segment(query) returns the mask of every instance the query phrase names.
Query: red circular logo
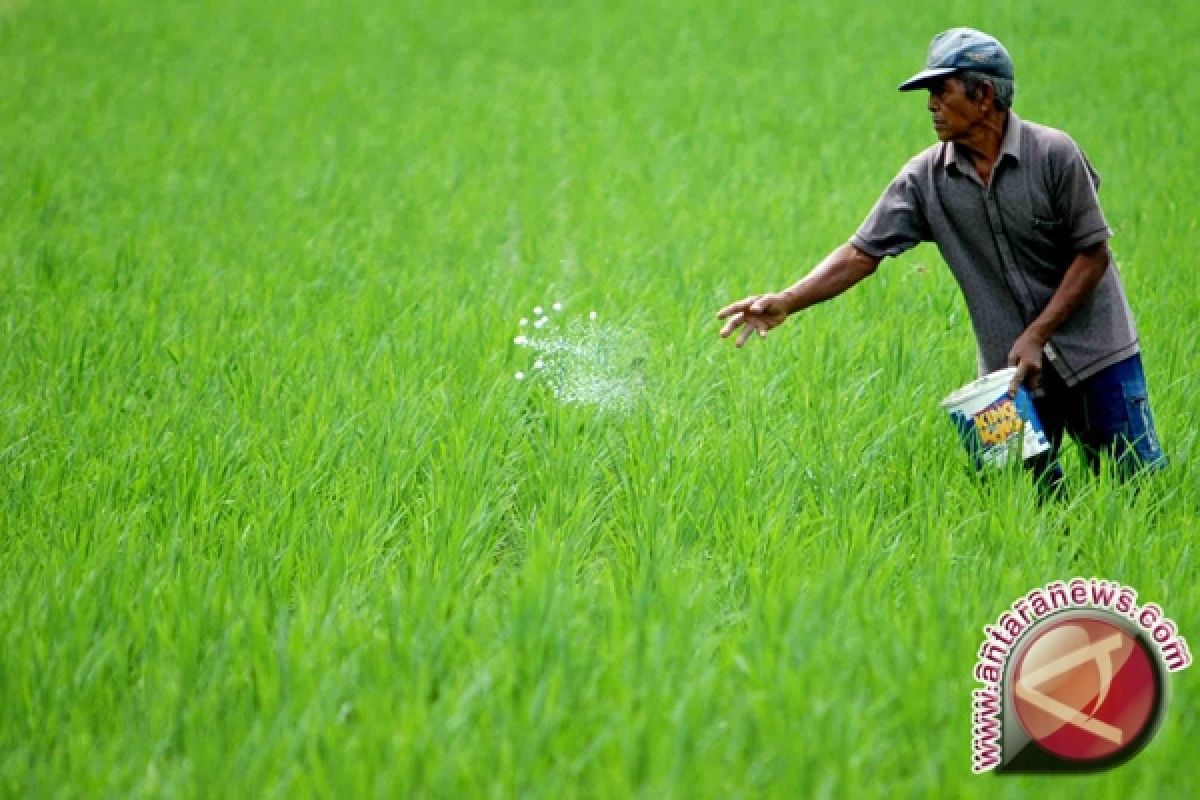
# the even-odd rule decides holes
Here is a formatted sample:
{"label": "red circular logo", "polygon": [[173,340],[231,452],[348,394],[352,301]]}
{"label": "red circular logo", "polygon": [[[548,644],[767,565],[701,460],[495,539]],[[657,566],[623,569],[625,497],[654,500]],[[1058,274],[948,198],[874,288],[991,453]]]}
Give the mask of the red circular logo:
{"label": "red circular logo", "polygon": [[1160,702],[1160,688],[1152,658],[1141,642],[1120,626],[1100,618],[1077,617],[1033,630],[1031,643],[1022,653],[1013,673],[1013,704],[1022,725],[1033,741],[1054,755],[1075,761],[1091,761],[1113,757],[1145,740],[1142,734],[1153,721]]}

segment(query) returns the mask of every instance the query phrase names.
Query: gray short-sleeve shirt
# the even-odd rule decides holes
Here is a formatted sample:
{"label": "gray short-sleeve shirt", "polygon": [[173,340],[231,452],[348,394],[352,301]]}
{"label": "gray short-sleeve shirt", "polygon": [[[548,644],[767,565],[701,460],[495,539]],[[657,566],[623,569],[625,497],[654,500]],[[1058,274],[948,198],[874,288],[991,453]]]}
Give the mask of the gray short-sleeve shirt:
{"label": "gray short-sleeve shirt", "polygon": [[[988,372],[1005,367],[1010,346],[1047,305],[1077,253],[1109,239],[1112,235],[1096,197],[1100,179],[1075,143],[1065,132],[1021,120],[1010,111],[1005,137],[988,186],[984,186],[968,156],[951,143],[937,143],[909,161],[884,192],[850,243],[874,257],[895,256],[926,240],[935,242],[963,291],[977,341],[981,371]],[[1115,263],[1088,297],[1058,329],[1047,346],[1048,362],[1068,385],[1074,385],[1106,367],[1138,352],[1138,337]]]}

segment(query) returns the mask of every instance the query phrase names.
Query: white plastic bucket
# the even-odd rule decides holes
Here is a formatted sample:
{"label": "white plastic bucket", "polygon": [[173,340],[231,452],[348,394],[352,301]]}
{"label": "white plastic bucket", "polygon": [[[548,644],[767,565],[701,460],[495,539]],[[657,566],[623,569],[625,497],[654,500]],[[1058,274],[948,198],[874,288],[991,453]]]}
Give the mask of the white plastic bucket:
{"label": "white plastic bucket", "polygon": [[945,398],[941,404],[949,413],[968,452],[974,457],[977,466],[1003,467],[1008,461],[1010,452],[1018,451],[1023,461],[1051,449],[1029,394],[1023,386],[1019,387],[1015,397],[1009,395],[1008,389],[1016,372],[1015,366],[988,374],[962,387]]}

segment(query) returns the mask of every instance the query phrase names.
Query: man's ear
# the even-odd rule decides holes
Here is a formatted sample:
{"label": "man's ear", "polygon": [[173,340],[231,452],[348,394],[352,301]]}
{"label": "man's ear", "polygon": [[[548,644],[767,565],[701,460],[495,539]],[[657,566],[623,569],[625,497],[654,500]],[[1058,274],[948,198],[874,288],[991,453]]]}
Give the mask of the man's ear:
{"label": "man's ear", "polygon": [[984,81],[979,86],[980,101],[984,108],[995,108],[996,89],[993,83],[989,81]]}

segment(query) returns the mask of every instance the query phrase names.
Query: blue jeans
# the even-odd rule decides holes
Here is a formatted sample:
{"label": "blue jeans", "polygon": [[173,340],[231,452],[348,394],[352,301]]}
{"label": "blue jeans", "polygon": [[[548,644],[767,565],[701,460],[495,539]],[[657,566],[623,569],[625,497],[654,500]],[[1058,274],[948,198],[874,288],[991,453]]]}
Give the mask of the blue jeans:
{"label": "blue jeans", "polygon": [[1048,452],[1026,462],[1038,477],[1041,488],[1056,491],[1061,487],[1064,476],[1057,457],[1065,431],[1080,444],[1088,465],[1095,474],[1099,472],[1101,455],[1107,456],[1114,462],[1117,475],[1123,480],[1145,471],[1156,471],[1166,466],[1167,460],[1161,448],[1149,406],[1146,383],[1140,355],[1136,355],[1107,367],[1074,387],[1067,387],[1048,364],[1042,374],[1043,396],[1034,398],[1034,404],[1052,448]]}

